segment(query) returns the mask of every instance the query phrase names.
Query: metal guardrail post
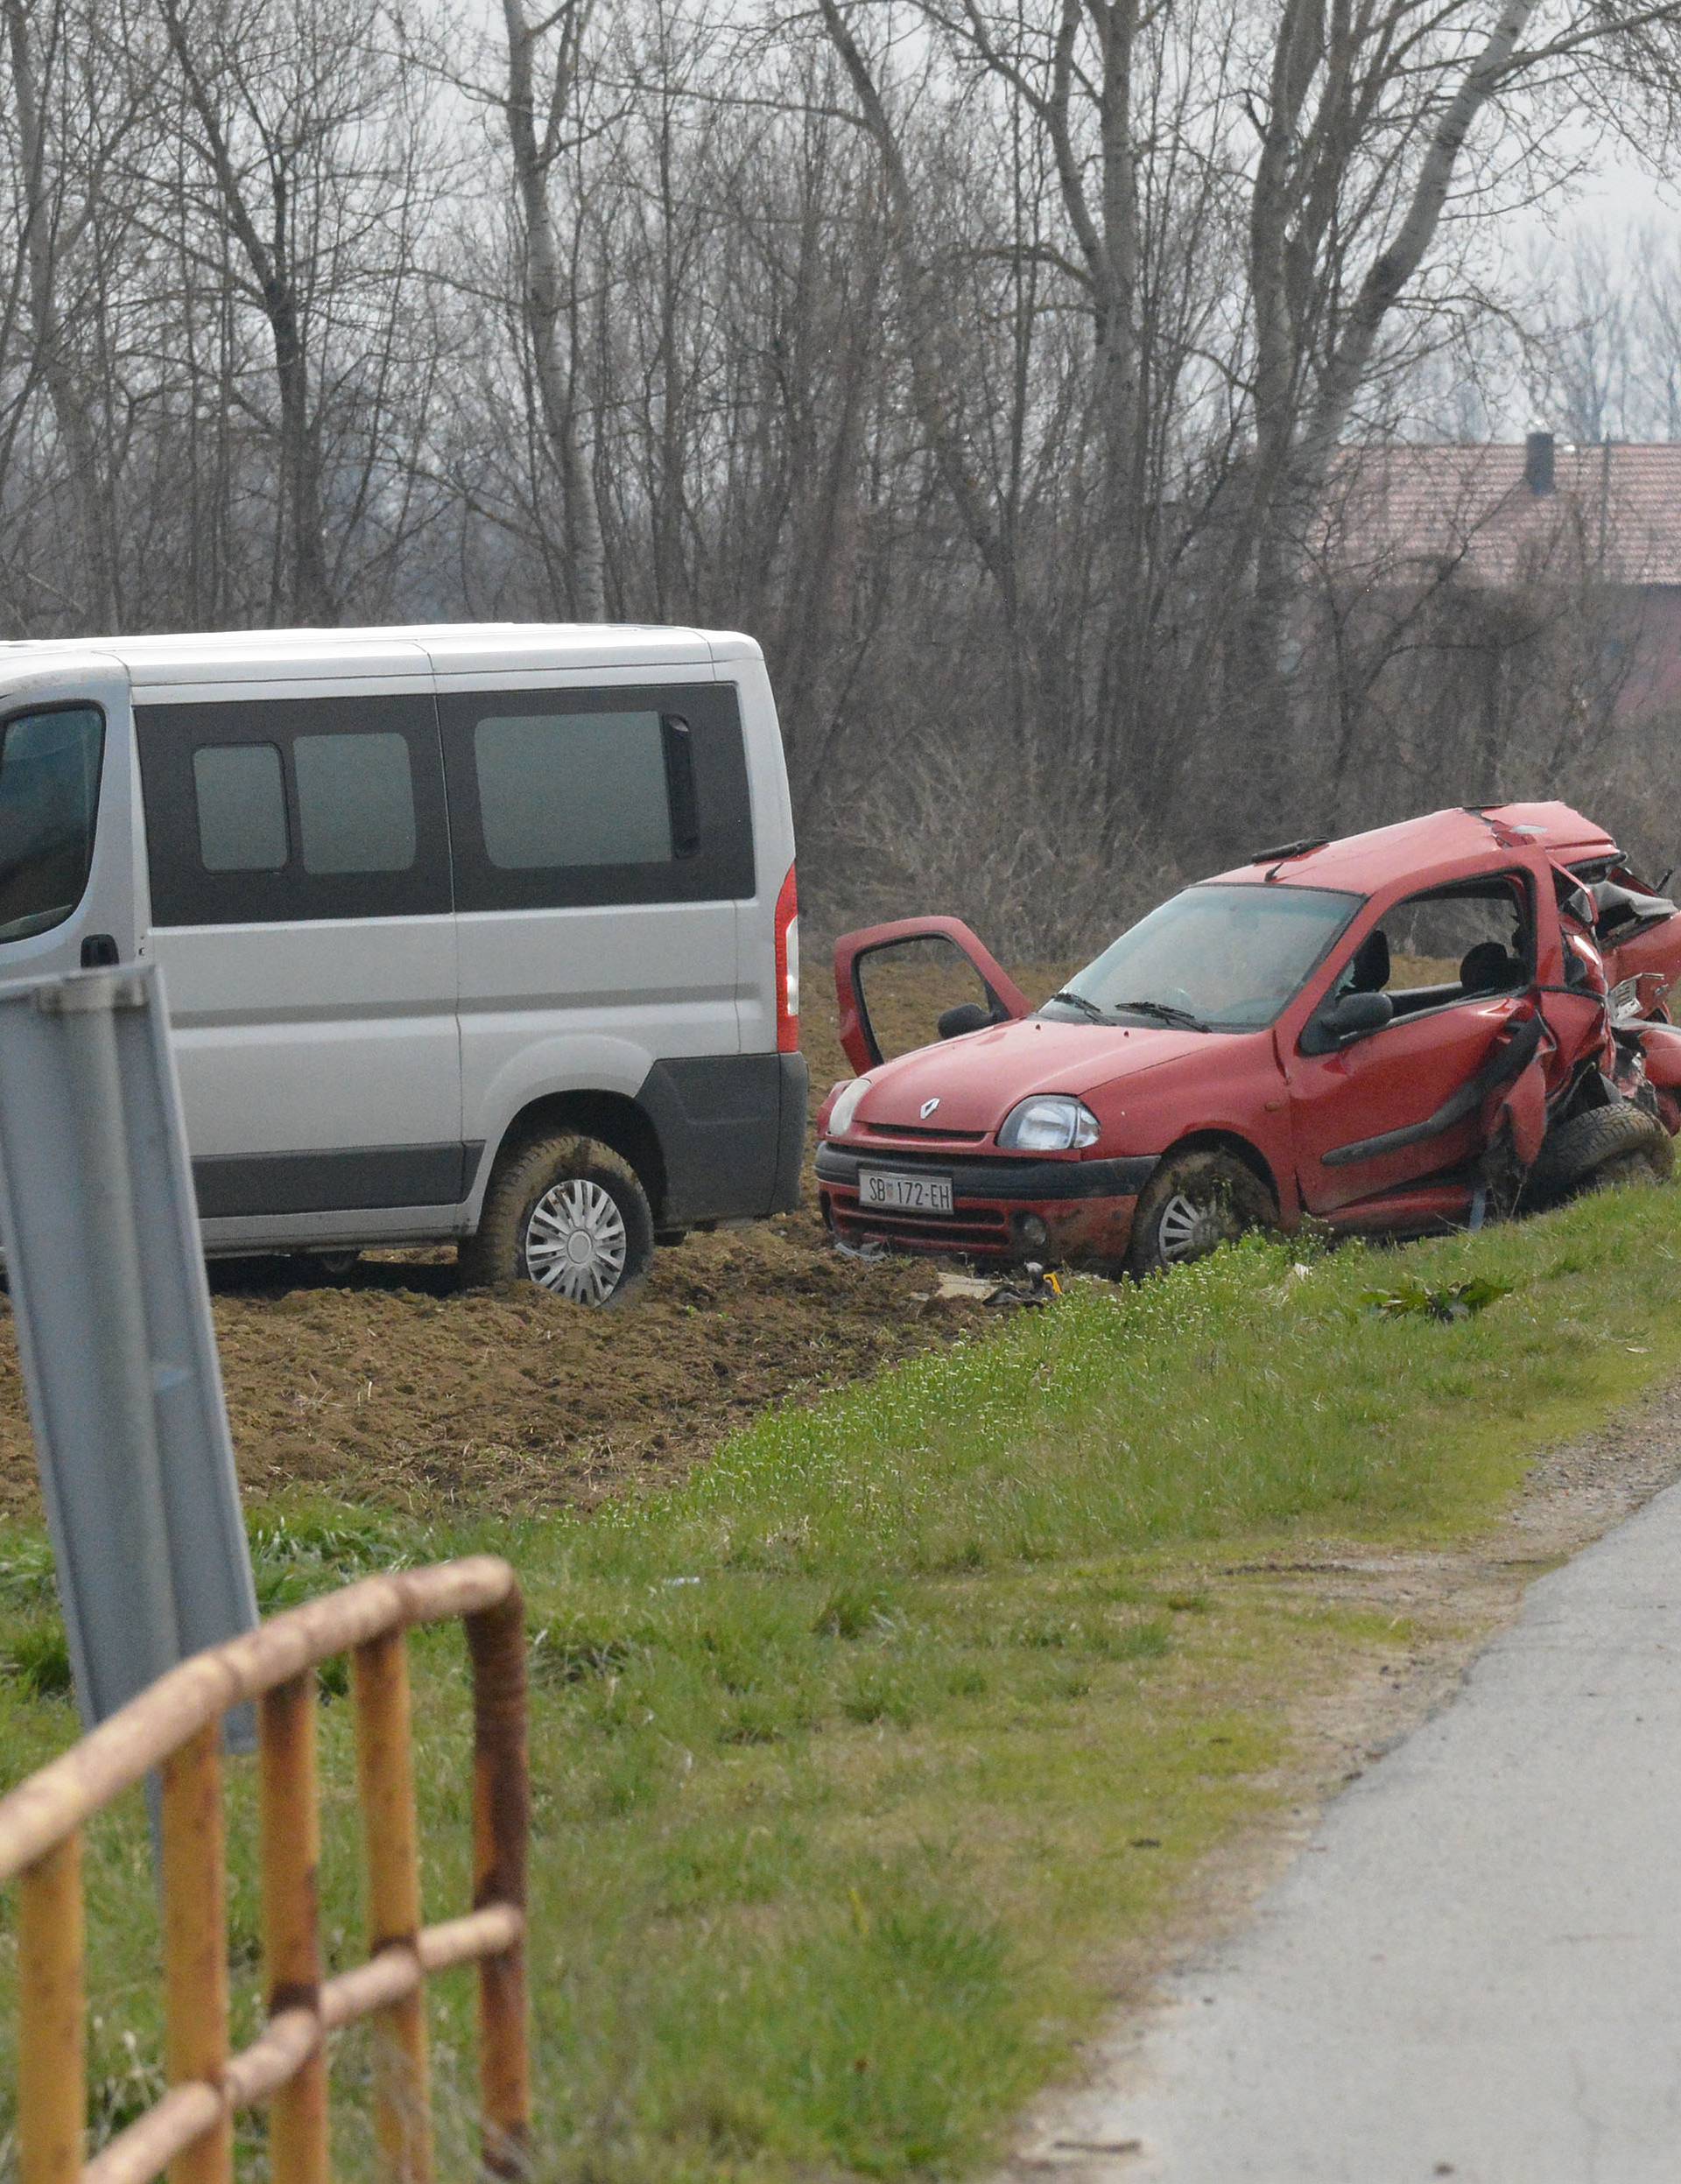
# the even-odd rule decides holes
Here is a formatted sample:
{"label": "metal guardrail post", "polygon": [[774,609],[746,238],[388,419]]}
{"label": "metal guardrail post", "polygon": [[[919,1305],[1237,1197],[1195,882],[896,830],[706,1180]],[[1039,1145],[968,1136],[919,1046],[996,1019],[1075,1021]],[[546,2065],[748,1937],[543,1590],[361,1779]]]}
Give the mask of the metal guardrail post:
{"label": "metal guardrail post", "polygon": [[[185,1657],[255,1626],[257,1606],[222,1393],[161,977],[155,965],[135,965],[0,987],[0,1228],[79,1703],[88,1725],[102,1720]],[[249,1715],[235,1733],[249,1743]]]}

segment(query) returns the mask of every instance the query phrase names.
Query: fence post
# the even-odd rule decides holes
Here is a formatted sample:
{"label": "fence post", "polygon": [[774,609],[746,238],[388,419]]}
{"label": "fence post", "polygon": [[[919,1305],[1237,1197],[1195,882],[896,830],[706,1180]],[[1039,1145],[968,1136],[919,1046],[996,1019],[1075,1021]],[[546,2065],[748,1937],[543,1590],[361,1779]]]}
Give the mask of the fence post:
{"label": "fence post", "polygon": [[[422,1920],[412,1764],[411,1703],[406,1634],[398,1629],[363,1644],[353,1654],[358,1768],[369,1874],[369,1946],[372,1954],[394,1944],[412,1947]],[[376,2121],[383,2175],[390,2184],[433,2184],[433,2161],[425,1986],[418,1985],[375,2018]]]}
{"label": "fence post", "polygon": [[[318,1805],[314,1669],[310,1669],[267,1693],[259,1710],[259,1786],[264,1943],[269,2014],[296,2007],[319,2008],[320,1979],[319,1921],[320,1816]],[[270,2108],[269,2145],[271,2184],[329,2184],[329,2149],[327,2061],[324,2046],[319,2045],[295,2077],[276,2093]]]}
{"label": "fence post", "polygon": [[[226,1927],[225,1837],[220,1761],[220,1723],[198,1731],[165,1763],[162,1772],[161,1820],[167,2075],[172,2086],[201,2080],[219,2088],[229,2057],[229,1977]],[[225,2114],[215,2128],[175,2158],[171,2166],[171,2184],[233,2184],[232,2118]]]}
{"label": "fence post", "polygon": [[[475,1697],[474,1808],[475,1906],[503,1901],[526,1911],[529,1810],[525,1654],[522,1602],[517,1590],[501,1605],[468,1618],[467,1633],[473,1667]],[[523,1940],[503,1953],[480,1964],[479,2051],[485,2167],[494,2176],[522,2175],[529,2155],[530,2097],[525,1950]]]}
{"label": "fence post", "polygon": [[84,1915],[80,1833],[74,1833],[23,1872],[19,1908],[18,2121],[20,2184],[79,2184],[87,2103],[84,1968]]}

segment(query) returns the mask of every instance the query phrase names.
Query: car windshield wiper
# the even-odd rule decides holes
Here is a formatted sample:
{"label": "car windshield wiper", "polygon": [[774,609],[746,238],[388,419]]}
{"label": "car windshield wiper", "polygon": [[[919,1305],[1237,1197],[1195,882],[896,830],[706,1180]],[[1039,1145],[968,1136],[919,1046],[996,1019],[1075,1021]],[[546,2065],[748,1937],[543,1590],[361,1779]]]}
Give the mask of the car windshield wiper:
{"label": "car windshield wiper", "polygon": [[1071,991],[1065,990],[1053,994],[1044,1006],[1048,1007],[1055,1003],[1064,1003],[1073,1007],[1084,1013],[1090,1020],[1099,1022],[1106,1022],[1105,1011],[1085,996]]}
{"label": "car windshield wiper", "polygon": [[1132,1012],[1155,1016],[1164,1022],[1202,1032],[1209,1031],[1210,1026],[1192,1013],[1154,1000],[1138,999],[1120,1001],[1112,1005],[1116,1013]]}

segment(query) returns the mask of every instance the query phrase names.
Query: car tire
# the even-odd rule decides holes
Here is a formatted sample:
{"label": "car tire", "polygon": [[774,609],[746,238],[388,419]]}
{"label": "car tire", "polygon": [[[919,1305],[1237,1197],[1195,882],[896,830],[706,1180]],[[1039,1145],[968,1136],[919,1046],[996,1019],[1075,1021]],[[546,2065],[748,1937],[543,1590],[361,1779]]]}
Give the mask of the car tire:
{"label": "car tire", "polygon": [[500,1288],[529,1282],[579,1304],[615,1310],[630,1302],[647,1281],[654,1254],[653,1216],[643,1185],[629,1163],[599,1141],[571,1134],[527,1141],[502,1156],[489,1184],[476,1232],[459,1247],[458,1264],[467,1286]]}
{"label": "car tire", "polygon": [[1137,1277],[1192,1262],[1254,1228],[1277,1226],[1277,1211],[1270,1192],[1251,1169],[1234,1155],[1212,1148],[1170,1156],[1161,1164],[1138,1199],[1126,1262],[1127,1270]]}
{"label": "car tire", "polygon": [[348,1281],[362,1257],[360,1248],[347,1247],[340,1250],[319,1251],[300,1254],[302,1270],[307,1278],[317,1283],[336,1286]]}
{"label": "car tire", "polygon": [[1668,1179],[1674,1168],[1674,1144],[1660,1120],[1633,1103],[1621,1102],[1582,1112],[1549,1131],[1529,1176],[1527,1196],[1536,1207],[1553,1206],[1592,1191],[1627,1183],[1656,1183]]}

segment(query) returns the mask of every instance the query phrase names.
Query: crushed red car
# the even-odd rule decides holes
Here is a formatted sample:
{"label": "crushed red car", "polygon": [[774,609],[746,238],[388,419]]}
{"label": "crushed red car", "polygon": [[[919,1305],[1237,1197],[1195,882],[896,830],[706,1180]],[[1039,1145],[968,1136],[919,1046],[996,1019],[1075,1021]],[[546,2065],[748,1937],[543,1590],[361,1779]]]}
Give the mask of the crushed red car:
{"label": "crushed red car", "polygon": [[[1610,836],[1562,803],[1452,809],[1350,838],[1286,843],[1171,898],[1118,938],[1056,995],[1036,1009],[968,929],[954,918],[913,919],[846,936],[835,952],[843,1045],[859,1076],[833,1088],[819,1111],[817,1176],[825,1220],[843,1242],[1143,1274],[1197,1257],[1254,1225],[1293,1231],[1309,1216],[1341,1232],[1410,1238],[1553,1203],[1605,1181],[1667,1176],[1681,1116],[1681,1030],[1670,1024],[1663,999],[1681,972],[1681,914],[1632,871]],[[986,999],[945,1011],[937,1042],[885,1062],[867,1002],[865,970],[938,938],[967,956]]]}

